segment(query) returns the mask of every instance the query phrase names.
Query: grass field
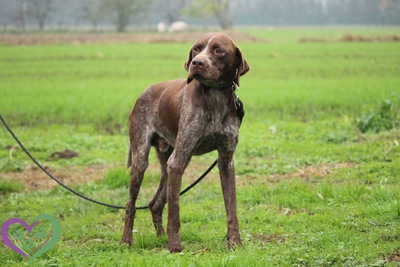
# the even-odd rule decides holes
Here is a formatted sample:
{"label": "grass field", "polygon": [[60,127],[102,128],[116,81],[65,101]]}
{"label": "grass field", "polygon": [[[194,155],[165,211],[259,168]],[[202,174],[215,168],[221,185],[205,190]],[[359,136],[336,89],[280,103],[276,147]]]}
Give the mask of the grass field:
{"label": "grass field", "polygon": [[[217,170],[181,199],[182,238],[185,250],[178,254],[169,254],[166,248],[167,238],[156,238],[149,211],[138,211],[134,232],[135,244],[131,247],[118,245],[123,229],[124,211],[101,207],[79,199],[42,177],[21,149],[13,148],[15,143],[3,126],[0,131],[0,224],[13,216],[29,221],[40,213],[52,214],[61,221],[62,237],[55,247],[35,260],[33,266],[398,266],[400,262],[400,130],[399,102],[400,98],[400,42],[343,42],[339,40],[345,33],[370,37],[400,35],[400,28],[254,28],[245,31],[268,42],[244,42],[238,43],[252,70],[242,78],[239,94],[245,105],[246,112],[235,157],[238,188],[238,212],[244,246],[233,251],[228,250],[225,244],[226,222]],[[191,43],[112,44],[95,44],[79,45],[66,43],[61,45],[21,46],[0,46],[0,112],[30,151],[52,171],[84,194],[106,202],[124,205],[128,197],[128,177],[124,168],[127,149],[127,115],[139,94],[150,84],[187,75],[183,67]],[[147,204],[158,185],[158,167],[154,153],[139,198],[140,205]],[[193,159],[185,174],[184,187],[199,176],[215,159],[216,153]],[[26,266],[26,260],[0,242],[0,266]],[[76,150],[80,156],[70,159],[51,158],[53,151]],[[298,42],[302,38],[325,40],[317,42]]]}

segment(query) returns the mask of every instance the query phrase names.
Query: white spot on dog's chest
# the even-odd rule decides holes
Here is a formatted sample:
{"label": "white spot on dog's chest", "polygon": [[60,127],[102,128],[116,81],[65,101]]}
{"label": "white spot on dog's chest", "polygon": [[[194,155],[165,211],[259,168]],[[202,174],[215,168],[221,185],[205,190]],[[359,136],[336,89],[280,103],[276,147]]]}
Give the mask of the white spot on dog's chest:
{"label": "white spot on dog's chest", "polygon": [[229,118],[229,107],[225,97],[222,92],[221,92],[216,89],[211,89],[206,99],[206,109],[205,114],[207,117],[208,122],[205,128],[206,135],[211,135],[227,136],[228,139],[230,139],[238,134],[238,125],[235,119]]}
{"label": "white spot on dog's chest", "polygon": [[214,127],[221,127],[224,119],[227,115],[228,111],[228,105],[225,98],[223,94],[216,89],[211,89],[208,94],[206,98],[206,116],[208,117],[209,121],[209,126]]}

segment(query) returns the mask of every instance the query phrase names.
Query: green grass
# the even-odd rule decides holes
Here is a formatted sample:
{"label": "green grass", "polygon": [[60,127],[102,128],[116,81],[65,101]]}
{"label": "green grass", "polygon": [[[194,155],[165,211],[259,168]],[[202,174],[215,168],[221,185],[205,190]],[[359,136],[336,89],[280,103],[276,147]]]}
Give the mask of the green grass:
{"label": "green grass", "polygon": [[0,195],[3,194],[7,193],[18,192],[22,190],[23,188],[23,187],[20,183],[13,181],[0,181]]}
{"label": "green grass", "polygon": [[[24,192],[18,183],[1,180],[7,170],[20,171],[33,165],[20,149],[8,150],[15,143],[3,127],[0,131],[0,223],[16,216],[27,221],[42,213],[52,214],[61,221],[62,237],[57,246],[34,261],[37,266],[397,266],[400,253],[400,164],[399,129],[361,133],[356,123],[371,111],[379,110],[384,100],[391,99],[393,106],[398,106],[400,89],[400,42],[377,43],[297,43],[300,37],[341,38],[343,32],[371,36],[398,34],[400,28],[277,28],[272,31],[267,29],[245,29],[256,36],[270,39],[270,43],[239,43],[251,68],[250,72],[242,77],[239,94],[245,105],[246,113],[240,134],[240,142],[235,155],[239,220],[244,247],[229,251],[225,245],[226,222],[217,170],[213,170],[209,177],[181,199],[181,228],[185,251],[178,254],[169,254],[166,248],[167,238],[156,238],[149,211],[137,211],[134,236],[136,243],[131,247],[118,245],[123,229],[124,212],[98,206],[79,199],[59,187],[48,191]],[[150,84],[186,75],[183,66],[190,44],[66,45],[0,47],[0,111],[29,150],[43,163],[53,169],[66,169],[72,166],[109,165],[103,180],[75,186],[81,193],[106,202],[124,206],[128,196],[128,179],[125,167],[127,148],[127,116],[138,95]],[[157,188],[158,174],[155,153],[150,154],[150,169],[146,176],[138,201],[140,206],[147,204]],[[217,156],[212,154],[194,158],[185,175],[183,188],[199,176]],[[0,244],[0,266],[26,266],[26,261],[18,254]],[[67,160],[51,158],[51,152],[69,149],[79,152],[79,157]],[[398,119],[394,108],[390,118]]]}
{"label": "green grass", "polygon": [[400,35],[400,28],[396,27],[377,27],[335,26],[329,27],[325,26],[321,27],[316,26],[304,27],[281,27],[255,27],[248,29],[244,29],[242,30],[257,37],[265,39],[272,43],[279,43],[281,44],[298,42],[301,38],[309,38],[324,39],[328,41],[336,41],[345,35],[351,34],[354,35],[359,35],[367,37],[376,37]]}

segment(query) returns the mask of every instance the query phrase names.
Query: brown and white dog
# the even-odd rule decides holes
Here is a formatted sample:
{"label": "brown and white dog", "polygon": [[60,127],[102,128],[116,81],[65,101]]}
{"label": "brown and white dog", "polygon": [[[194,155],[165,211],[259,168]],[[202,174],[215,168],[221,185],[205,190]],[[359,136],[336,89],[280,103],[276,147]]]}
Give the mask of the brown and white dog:
{"label": "brown and white dog", "polygon": [[236,197],[235,174],[233,156],[238,140],[238,135],[240,124],[240,119],[238,115],[238,100],[234,92],[239,82],[239,76],[243,75],[249,71],[249,67],[240,50],[230,37],[222,33],[208,33],[198,39],[191,49],[187,60],[184,65],[188,73],[188,78],[174,80],[152,85],[139,97],[129,117],[129,129],[130,145],[128,163],[131,167],[130,197],[126,205],[125,227],[121,242],[132,244],[132,232],[136,209],[136,201],[148,162],[148,157],[151,146],[155,147],[161,166],[161,179],[157,192],[149,204],[154,224],[158,235],[165,234],[162,222],[162,214],[164,206],[168,202],[168,222],[167,226],[168,240],[168,248],[170,252],[179,252],[183,250],[180,235],[180,211],[179,202],[182,176],[192,156],[207,153],[214,150],[218,150],[218,164],[227,218],[227,239],[229,247],[241,246],[236,206]]}

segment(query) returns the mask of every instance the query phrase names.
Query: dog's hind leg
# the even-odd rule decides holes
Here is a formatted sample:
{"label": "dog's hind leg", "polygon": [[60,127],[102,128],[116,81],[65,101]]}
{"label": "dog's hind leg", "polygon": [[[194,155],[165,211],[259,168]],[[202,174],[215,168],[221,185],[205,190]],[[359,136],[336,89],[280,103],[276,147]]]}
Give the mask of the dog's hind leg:
{"label": "dog's hind leg", "polygon": [[169,158],[173,151],[173,149],[170,145],[166,151],[161,151],[157,145],[156,150],[159,160],[161,167],[161,172],[160,183],[156,193],[151,201],[150,200],[149,207],[152,215],[153,221],[155,227],[157,232],[157,236],[161,236],[165,234],[165,231],[163,226],[162,217],[163,210],[165,206],[166,202],[167,186],[168,175],[167,170],[167,162]]}
{"label": "dog's hind leg", "polygon": [[139,193],[141,184],[144,176],[144,173],[148,165],[148,158],[150,147],[151,147],[149,134],[146,138],[146,133],[134,133],[131,137],[131,142],[132,160],[130,178],[130,188],[129,192],[130,194],[129,199],[126,205],[126,212],[124,233],[120,242],[122,243],[126,243],[130,245],[133,243],[132,234],[136,209],[135,207],[137,198]]}

